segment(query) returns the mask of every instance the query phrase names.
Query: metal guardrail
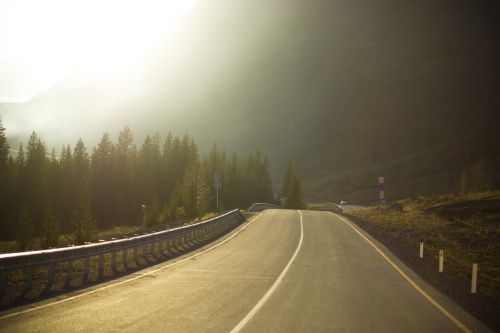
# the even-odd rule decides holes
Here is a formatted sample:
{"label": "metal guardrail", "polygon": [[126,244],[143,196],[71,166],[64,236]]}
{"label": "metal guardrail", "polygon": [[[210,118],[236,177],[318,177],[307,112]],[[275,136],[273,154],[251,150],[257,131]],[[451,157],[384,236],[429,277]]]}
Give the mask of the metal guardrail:
{"label": "metal guardrail", "polygon": [[73,276],[73,260],[83,259],[83,283],[87,283],[90,270],[89,257],[99,256],[98,277],[102,278],[104,270],[104,255],[111,252],[111,269],[115,274],[117,265],[116,258],[116,253],[122,251],[122,262],[126,268],[128,257],[128,250],[133,249],[134,260],[138,257],[138,248],[143,247],[142,255],[146,255],[149,245],[152,253],[158,246],[158,251],[162,252],[164,247],[168,246],[168,242],[179,240],[185,241],[194,239],[204,234],[213,233],[220,234],[233,228],[244,220],[238,208],[224,214],[205,221],[185,226],[135,237],[85,245],[45,250],[14,253],[0,254],[0,295],[4,295],[7,290],[7,271],[23,269],[25,273],[25,289],[32,289],[33,267],[38,266],[47,266],[47,288],[53,285],[54,278],[55,264],[67,261],[66,279],[69,283]]}
{"label": "metal guardrail", "polygon": [[258,212],[267,209],[281,209],[282,207],[278,205],[274,204],[266,203],[252,203],[252,205],[248,207],[247,211],[250,212]]}

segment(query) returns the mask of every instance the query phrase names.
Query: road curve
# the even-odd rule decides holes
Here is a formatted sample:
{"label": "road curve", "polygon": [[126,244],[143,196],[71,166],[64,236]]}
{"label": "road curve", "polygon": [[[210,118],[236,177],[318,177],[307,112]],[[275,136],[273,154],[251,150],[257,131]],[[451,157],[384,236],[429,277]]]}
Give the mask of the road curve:
{"label": "road curve", "polygon": [[[240,327],[243,332],[460,332],[459,328],[418,292],[364,239],[351,227],[333,213],[302,211],[302,226],[299,212],[288,210],[271,210],[263,213],[253,222],[242,225],[247,228],[227,242],[200,255],[133,281],[65,301],[68,296],[0,313],[0,332],[139,332],[231,332],[260,301],[263,306]],[[487,328],[457,309],[459,319],[476,332],[488,332]],[[10,317],[4,316],[41,305],[45,307]],[[109,286],[131,278],[125,277],[103,285]],[[167,262],[146,270],[150,271],[172,264]],[[267,292],[270,296],[262,301]],[[51,306],[54,301],[63,301]]]}

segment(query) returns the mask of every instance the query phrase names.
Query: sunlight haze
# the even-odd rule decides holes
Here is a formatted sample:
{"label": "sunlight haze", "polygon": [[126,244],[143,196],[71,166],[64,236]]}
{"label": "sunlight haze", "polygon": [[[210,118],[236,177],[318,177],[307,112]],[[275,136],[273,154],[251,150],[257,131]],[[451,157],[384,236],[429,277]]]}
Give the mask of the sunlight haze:
{"label": "sunlight haze", "polygon": [[4,47],[0,48],[0,102],[24,101],[47,89],[68,75],[85,72],[86,76],[97,78],[125,75],[137,69],[159,41],[172,32],[175,22],[187,11],[196,6],[198,0],[171,0],[167,1],[149,0],[144,1],[134,0],[121,1],[115,0],[102,1],[92,0],[49,0],[45,1],[27,0],[0,0],[0,41]]}

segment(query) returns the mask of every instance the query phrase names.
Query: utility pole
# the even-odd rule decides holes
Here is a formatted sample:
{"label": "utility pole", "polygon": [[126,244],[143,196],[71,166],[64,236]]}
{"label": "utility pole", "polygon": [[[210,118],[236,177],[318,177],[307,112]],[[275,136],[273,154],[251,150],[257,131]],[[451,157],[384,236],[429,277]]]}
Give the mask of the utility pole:
{"label": "utility pole", "polygon": [[143,213],[143,220],[144,230],[144,234],[148,233],[147,232],[146,221],[146,205],[144,204],[142,205]]}
{"label": "utility pole", "polygon": [[217,213],[219,210],[219,190],[222,186],[222,182],[221,177],[218,173],[214,173],[213,179],[214,183],[214,187],[216,191],[216,207]]}

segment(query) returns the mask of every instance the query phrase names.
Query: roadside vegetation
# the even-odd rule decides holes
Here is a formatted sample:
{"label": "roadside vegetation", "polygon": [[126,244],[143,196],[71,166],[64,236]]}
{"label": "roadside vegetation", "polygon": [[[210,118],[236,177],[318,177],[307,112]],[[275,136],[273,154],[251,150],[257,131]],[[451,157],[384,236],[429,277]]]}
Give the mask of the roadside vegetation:
{"label": "roadside vegetation", "polygon": [[[412,197],[382,206],[371,207],[366,209],[354,211],[348,214],[355,221],[375,235],[381,235],[381,241],[389,239],[399,241],[410,253],[410,258],[418,258],[419,241],[424,241],[424,259],[429,263],[432,270],[437,272],[439,250],[444,250],[446,281],[439,282],[439,278],[435,277],[438,287],[452,280],[457,280],[463,290],[451,292],[452,296],[457,296],[468,305],[480,299],[469,295],[472,263],[478,263],[479,267],[478,290],[478,295],[486,296],[483,303],[492,302],[497,308],[500,303],[500,191],[487,191],[468,193]],[[494,325],[500,324],[497,319]]]}

